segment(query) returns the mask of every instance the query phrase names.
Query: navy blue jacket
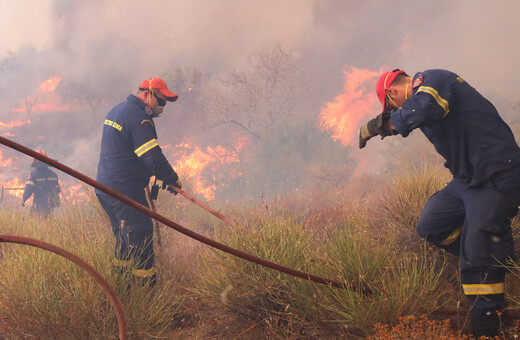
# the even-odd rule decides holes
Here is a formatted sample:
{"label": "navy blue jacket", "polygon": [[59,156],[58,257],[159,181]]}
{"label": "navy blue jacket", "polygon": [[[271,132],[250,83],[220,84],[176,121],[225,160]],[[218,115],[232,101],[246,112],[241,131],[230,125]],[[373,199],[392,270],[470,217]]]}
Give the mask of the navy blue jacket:
{"label": "navy blue jacket", "polygon": [[154,123],[144,102],[134,95],[129,95],[126,101],[119,104],[110,111],[105,119],[102,136],[100,158],[98,166],[97,181],[113,189],[123,193],[133,192],[137,189],[141,190],[147,186],[152,175],[167,183],[175,183],[179,178],[163,154],[157,140],[157,135]]}
{"label": "navy blue jacket", "polygon": [[32,166],[36,168],[31,173],[28,180],[25,185],[23,196],[23,200],[24,204],[34,193],[33,205],[39,208],[48,210],[59,206],[59,193],[60,191],[58,179],[56,173],[49,169],[47,165],[37,160]]}
{"label": "navy blue jacket", "polygon": [[413,130],[417,128],[421,129],[440,155],[446,160],[445,165],[451,172],[454,177],[464,179],[473,186],[477,186],[489,180],[493,175],[520,164],[520,150],[508,125],[502,120],[494,106],[490,102],[459,76],[448,70],[428,70],[415,74],[412,84],[413,95],[403,103],[403,107],[391,114],[391,122],[397,132],[405,137]]}

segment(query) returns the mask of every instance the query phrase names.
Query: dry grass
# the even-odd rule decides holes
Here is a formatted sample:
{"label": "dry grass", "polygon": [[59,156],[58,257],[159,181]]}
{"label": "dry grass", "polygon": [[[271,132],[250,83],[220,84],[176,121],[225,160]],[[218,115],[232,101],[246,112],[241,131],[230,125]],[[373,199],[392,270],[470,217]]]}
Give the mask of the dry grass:
{"label": "dry grass", "polygon": [[[12,326],[14,332],[23,338],[37,337],[43,339],[110,339],[117,338],[117,319],[109,302],[94,280],[73,263],[55,254],[24,245],[11,244],[2,246],[2,261],[0,265],[0,314],[4,326]],[[142,339],[164,335],[175,327],[175,316],[181,313],[183,296],[179,294],[178,283],[174,280],[160,276],[158,288],[151,290],[137,285],[128,290],[130,278],[114,274],[110,264],[113,245],[113,239],[107,222],[104,216],[99,214],[99,207],[95,203],[64,207],[51,218],[46,220],[41,220],[20,210],[0,210],[0,233],[30,237],[51,243],[71,251],[91,264],[103,275],[119,296],[129,327],[129,333],[132,339]]]}
{"label": "dry grass", "polygon": [[420,216],[422,209],[429,198],[432,194],[441,189],[451,180],[451,176],[447,170],[430,164],[426,162],[421,165],[401,168],[394,177],[391,185],[383,191],[380,204],[388,221],[394,222],[398,225],[415,232],[415,226]]}
{"label": "dry grass", "polygon": [[[58,245],[82,257],[104,275],[121,299],[129,324],[132,339],[166,338],[171,339],[219,339],[223,338],[322,339],[346,338],[397,339],[463,339],[469,330],[463,314],[449,321],[437,319],[432,312],[438,308],[456,309],[458,300],[465,307],[458,279],[457,260],[429,247],[415,234],[414,225],[428,196],[443,186],[447,178],[444,169],[425,164],[400,171],[388,185],[375,178],[363,178],[344,188],[315,193],[296,199],[280,198],[270,201],[247,202],[230,206],[212,206],[238,223],[237,229],[225,224],[181,197],[161,192],[157,205],[158,211],[184,226],[259,257],[348,284],[350,289],[331,288],[288,276],[211,249],[167,227],[161,226],[162,248],[156,246],[160,285],[155,292],[137,288],[126,294],[127,278],[113,275],[110,266],[113,239],[105,216],[96,202],[62,206],[51,219],[42,221],[15,207],[0,209],[0,233],[32,237]],[[53,254],[19,245],[2,245],[0,268],[0,336],[9,339],[33,338],[50,339],[114,339],[118,331],[115,315],[99,287],[78,268]],[[514,265],[508,281],[508,302],[510,309],[502,331],[503,338],[514,338],[520,326],[510,321],[520,313],[520,269]],[[519,234],[520,223],[516,218],[512,225],[515,236]]]}

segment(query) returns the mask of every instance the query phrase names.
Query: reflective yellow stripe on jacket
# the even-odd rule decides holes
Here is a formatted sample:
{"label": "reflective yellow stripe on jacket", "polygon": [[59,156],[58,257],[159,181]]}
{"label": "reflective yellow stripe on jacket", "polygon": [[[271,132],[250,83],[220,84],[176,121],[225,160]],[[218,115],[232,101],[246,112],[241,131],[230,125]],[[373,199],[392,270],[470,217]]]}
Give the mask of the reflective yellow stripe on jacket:
{"label": "reflective yellow stripe on jacket", "polygon": [[113,121],[106,119],[105,118],[104,124],[112,127],[119,131],[123,130],[122,129],[122,126],[119,124]]}
{"label": "reflective yellow stripe on jacket", "polygon": [[426,86],[421,86],[417,91],[417,93],[422,92],[428,93],[429,94],[435,99],[438,104],[444,111],[444,118],[449,112],[449,105],[448,101],[441,97],[438,92],[434,88]]}
{"label": "reflective yellow stripe on jacket", "polygon": [[505,289],[504,288],[504,283],[502,282],[503,283],[481,284],[463,284],[463,288],[465,296],[466,295],[482,295],[499,294],[503,294]]}
{"label": "reflective yellow stripe on jacket", "polygon": [[46,181],[56,181],[59,179],[55,178],[37,178],[36,180],[37,182]]}
{"label": "reflective yellow stripe on jacket", "polygon": [[158,141],[155,139],[153,139],[145,143],[138,148],[134,150],[134,151],[138,157],[142,156],[145,153],[151,149],[157,146],[159,146]]}

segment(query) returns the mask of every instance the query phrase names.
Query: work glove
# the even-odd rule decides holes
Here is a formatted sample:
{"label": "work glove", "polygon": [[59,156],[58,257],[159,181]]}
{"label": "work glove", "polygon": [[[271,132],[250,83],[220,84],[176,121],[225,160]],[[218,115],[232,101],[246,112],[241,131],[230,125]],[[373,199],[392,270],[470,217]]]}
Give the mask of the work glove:
{"label": "work glove", "polygon": [[172,193],[177,196],[178,192],[174,189],[171,187],[174,186],[180,189],[182,189],[182,184],[180,178],[176,178],[178,179],[173,183],[169,183],[163,182],[163,184],[162,188],[165,189],[171,193]]}
{"label": "work glove", "polygon": [[374,118],[370,120],[360,128],[359,137],[359,148],[361,149],[365,147],[367,142],[373,137],[379,135],[382,139],[385,137],[398,134],[397,132],[384,126],[385,124],[390,118],[390,113],[384,112]]}

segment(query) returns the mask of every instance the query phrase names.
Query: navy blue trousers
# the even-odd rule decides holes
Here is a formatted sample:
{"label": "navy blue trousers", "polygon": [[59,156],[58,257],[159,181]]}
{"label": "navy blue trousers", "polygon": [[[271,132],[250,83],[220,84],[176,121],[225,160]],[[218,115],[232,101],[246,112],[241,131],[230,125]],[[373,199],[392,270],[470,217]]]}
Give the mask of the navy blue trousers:
{"label": "navy blue trousers", "polygon": [[517,213],[520,202],[520,173],[508,171],[478,187],[472,187],[465,181],[455,178],[444,188],[430,197],[422,212],[416,228],[419,234],[428,241],[444,249],[450,253],[460,257],[460,272],[464,293],[472,305],[472,319],[476,335],[496,335],[500,321],[497,313],[504,303],[504,285],[506,269],[504,265],[514,258],[514,247],[511,226],[511,220]]}
{"label": "navy blue trousers", "polygon": [[[102,192],[96,192],[97,197],[102,207],[109,217],[116,242],[113,262],[114,266],[123,268],[132,267],[132,274],[137,277],[149,279],[155,283],[155,257],[153,245],[153,223],[151,218],[126,204]],[[138,190],[126,195],[128,197],[144,206],[149,207],[145,194],[144,189]]]}

